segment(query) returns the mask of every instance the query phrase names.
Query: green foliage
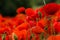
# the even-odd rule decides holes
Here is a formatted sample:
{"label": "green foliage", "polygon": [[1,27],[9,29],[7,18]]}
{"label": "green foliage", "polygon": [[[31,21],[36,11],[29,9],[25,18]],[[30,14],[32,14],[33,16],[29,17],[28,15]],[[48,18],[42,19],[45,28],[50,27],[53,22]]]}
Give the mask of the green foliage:
{"label": "green foliage", "polygon": [[27,8],[32,6],[30,6],[30,1],[28,0],[2,0],[0,1],[1,3],[0,2],[1,6],[0,4],[1,8],[0,11],[3,15],[3,16],[7,15],[5,16],[15,16],[16,14],[16,9],[23,6],[23,7]]}

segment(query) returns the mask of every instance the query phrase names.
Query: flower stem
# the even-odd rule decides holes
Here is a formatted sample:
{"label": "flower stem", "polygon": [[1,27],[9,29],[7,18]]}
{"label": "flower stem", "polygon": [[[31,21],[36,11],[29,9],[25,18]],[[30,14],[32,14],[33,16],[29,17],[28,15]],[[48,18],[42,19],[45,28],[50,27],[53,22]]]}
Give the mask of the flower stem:
{"label": "flower stem", "polygon": [[46,5],[46,1],[44,0],[43,1],[44,5]]}

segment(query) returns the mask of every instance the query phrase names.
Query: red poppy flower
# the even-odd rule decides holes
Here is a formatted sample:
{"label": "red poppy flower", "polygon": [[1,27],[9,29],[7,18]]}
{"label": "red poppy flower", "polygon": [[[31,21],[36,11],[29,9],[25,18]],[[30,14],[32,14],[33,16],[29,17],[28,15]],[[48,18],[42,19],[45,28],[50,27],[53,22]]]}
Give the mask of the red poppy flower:
{"label": "red poppy flower", "polygon": [[8,35],[11,34],[11,29],[7,27],[3,27],[5,28],[0,28],[0,34],[4,33]]}
{"label": "red poppy flower", "polygon": [[55,22],[53,25],[56,32],[59,33],[60,31],[60,22]]}
{"label": "red poppy flower", "polygon": [[14,30],[13,32],[18,38],[18,40],[26,40],[27,35],[27,31],[25,30],[20,31],[18,30]]}
{"label": "red poppy flower", "polygon": [[41,27],[37,26],[38,27],[32,27],[32,32],[38,34],[43,33],[41,32],[45,33],[45,32]]}
{"label": "red poppy flower", "polygon": [[60,35],[56,35],[56,40],[60,40]]}
{"label": "red poppy flower", "polygon": [[26,16],[25,14],[17,14],[14,20],[13,21],[18,19],[25,20]]}
{"label": "red poppy flower", "polygon": [[0,40],[2,40],[2,37],[0,37]]}
{"label": "red poppy flower", "polygon": [[21,39],[22,37],[22,35],[19,30],[13,30],[13,38],[15,33],[15,35],[16,35],[18,39]]}
{"label": "red poppy flower", "polygon": [[60,40],[60,35],[57,35],[55,36],[52,35],[48,37],[47,40]]}
{"label": "red poppy flower", "polygon": [[36,26],[36,22],[34,21],[29,21],[30,26],[32,27]]}
{"label": "red poppy flower", "polygon": [[43,15],[39,14],[40,12],[38,11],[40,11],[38,7],[36,10],[35,8],[35,12],[36,16],[35,14],[36,18],[38,18]]}
{"label": "red poppy flower", "polygon": [[27,16],[26,20],[27,19],[35,20],[36,22],[36,18],[39,18],[38,12],[38,8],[37,10],[33,10],[32,8],[27,8],[25,11],[25,12]]}
{"label": "red poppy flower", "polygon": [[34,16],[35,14],[34,10],[31,8],[27,8],[25,11],[26,15],[30,16]]}
{"label": "red poppy flower", "polygon": [[25,11],[25,8],[23,7],[18,8],[16,11],[19,15],[20,13]]}
{"label": "red poppy flower", "polygon": [[50,36],[46,39],[49,40],[55,40],[55,36],[51,35],[53,36]]}
{"label": "red poppy flower", "polygon": [[60,22],[60,9],[59,12],[58,10],[56,14],[55,12],[55,14],[52,18],[52,22],[54,23],[55,22]]}
{"label": "red poppy flower", "polygon": [[36,18],[34,17],[26,16],[26,20],[27,22],[32,21],[34,20],[34,22]]}
{"label": "red poppy flower", "polygon": [[39,26],[44,29],[46,27],[47,23],[47,19],[43,18],[42,19],[38,21],[38,26]]}
{"label": "red poppy flower", "polygon": [[53,15],[54,14],[60,9],[58,4],[54,3],[50,3],[48,4],[47,4],[41,8],[40,12],[43,14],[49,15]]}
{"label": "red poppy flower", "polygon": [[57,16],[60,20],[60,10],[56,12],[55,16]]}
{"label": "red poppy flower", "polygon": [[29,27],[29,26],[27,22],[23,23],[20,25],[16,27],[16,29],[21,30],[30,28]]}

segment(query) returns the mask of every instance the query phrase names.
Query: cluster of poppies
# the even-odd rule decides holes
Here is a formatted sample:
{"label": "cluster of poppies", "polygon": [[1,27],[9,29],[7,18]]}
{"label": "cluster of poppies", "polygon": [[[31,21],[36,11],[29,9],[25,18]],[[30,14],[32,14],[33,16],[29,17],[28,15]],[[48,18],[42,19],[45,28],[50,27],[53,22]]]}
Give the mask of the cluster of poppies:
{"label": "cluster of poppies", "polygon": [[60,40],[60,4],[52,3],[48,3],[50,4],[47,4],[41,7],[34,10],[35,9],[29,8],[25,9],[24,7],[21,7],[16,10],[17,14],[16,16],[11,18],[12,17],[3,17],[0,13],[0,40]]}

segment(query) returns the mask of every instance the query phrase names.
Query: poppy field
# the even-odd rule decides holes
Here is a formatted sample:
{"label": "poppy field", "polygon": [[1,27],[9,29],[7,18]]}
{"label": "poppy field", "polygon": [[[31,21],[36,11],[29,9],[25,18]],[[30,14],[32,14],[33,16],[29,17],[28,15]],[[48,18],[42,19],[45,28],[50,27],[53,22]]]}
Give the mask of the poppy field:
{"label": "poppy field", "polygon": [[39,8],[37,8],[34,10],[33,8],[29,8],[25,9],[24,7],[21,7],[16,10],[17,15],[15,17],[11,17],[7,16],[9,17],[3,17],[0,13],[0,40],[60,40],[60,4],[54,3],[49,3]]}

